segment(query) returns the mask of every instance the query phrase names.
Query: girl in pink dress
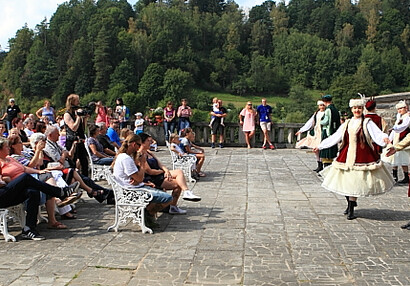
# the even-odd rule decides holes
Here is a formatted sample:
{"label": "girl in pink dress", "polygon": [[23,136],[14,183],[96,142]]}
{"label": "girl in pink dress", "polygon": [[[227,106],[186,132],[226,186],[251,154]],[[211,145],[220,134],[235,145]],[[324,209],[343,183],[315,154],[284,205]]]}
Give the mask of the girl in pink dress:
{"label": "girl in pink dress", "polygon": [[251,143],[250,143],[252,138],[255,134],[255,125],[257,113],[255,109],[253,109],[252,105],[253,104],[249,101],[245,107],[240,113],[239,115],[240,125],[242,125],[242,129],[244,133],[245,137],[245,139],[248,149],[252,148],[251,147]]}

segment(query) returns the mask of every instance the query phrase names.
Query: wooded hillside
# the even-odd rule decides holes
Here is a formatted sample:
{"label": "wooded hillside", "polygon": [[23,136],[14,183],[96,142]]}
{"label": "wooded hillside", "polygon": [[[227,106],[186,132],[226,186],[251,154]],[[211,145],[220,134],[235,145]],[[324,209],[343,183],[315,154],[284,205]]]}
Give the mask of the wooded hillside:
{"label": "wooded hillside", "polygon": [[[21,107],[29,109],[37,108],[41,99],[49,98],[55,106],[62,107],[68,94],[76,93],[88,100],[102,100],[110,106],[116,97],[123,97],[126,104],[134,110],[143,106],[154,106],[167,100],[179,101],[183,97],[192,97],[192,87],[208,90],[221,90],[241,95],[252,94],[273,94],[286,96],[293,90],[297,100],[300,89],[317,89],[332,93],[340,106],[346,106],[347,100],[358,92],[370,95],[403,90],[410,86],[410,13],[408,0],[361,0],[356,5],[347,0],[292,0],[288,3],[268,1],[251,9],[247,16],[235,2],[222,0],[160,1],[141,0],[133,8],[124,0],[71,0],[59,6],[50,20],[39,23],[34,31],[27,28],[21,28],[10,42],[10,52],[1,54],[0,87],[4,105],[10,96],[14,96]],[[202,99],[190,100],[194,107]]]}

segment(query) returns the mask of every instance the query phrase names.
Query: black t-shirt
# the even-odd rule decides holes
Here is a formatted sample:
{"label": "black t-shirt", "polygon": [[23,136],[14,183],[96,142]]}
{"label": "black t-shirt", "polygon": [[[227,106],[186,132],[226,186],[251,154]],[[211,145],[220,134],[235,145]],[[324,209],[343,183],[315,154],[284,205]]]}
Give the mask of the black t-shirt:
{"label": "black t-shirt", "polygon": [[99,142],[103,147],[103,149],[107,149],[106,148],[110,149],[110,150],[115,152],[115,147],[112,143],[108,136],[106,135],[99,135],[101,134],[97,135],[97,139]]}
{"label": "black t-shirt", "polygon": [[[222,123],[221,122],[221,119],[224,117],[219,117],[215,116],[214,122],[218,124]],[[227,112],[227,111],[224,107],[220,107],[222,108],[219,108],[219,113],[222,114],[226,114]],[[216,113],[215,110],[214,113]]]}
{"label": "black t-shirt", "polygon": [[18,105],[14,105],[14,106],[9,105],[7,108],[7,121],[11,122],[14,118],[16,118],[21,111]]}

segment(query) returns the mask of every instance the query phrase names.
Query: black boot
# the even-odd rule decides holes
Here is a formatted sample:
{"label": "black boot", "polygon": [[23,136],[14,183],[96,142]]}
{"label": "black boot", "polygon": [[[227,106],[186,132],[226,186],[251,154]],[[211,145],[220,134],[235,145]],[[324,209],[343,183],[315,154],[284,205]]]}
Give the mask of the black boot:
{"label": "black boot", "polygon": [[400,184],[408,184],[409,182],[409,175],[408,173],[404,173],[404,177],[403,180],[398,181],[397,183]]}
{"label": "black boot", "polygon": [[[347,215],[348,213],[349,208],[348,205],[344,212],[344,215]],[[357,202],[356,201],[352,201],[354,204],[353,204],[355,208],[357,206]],[[349,206],[349,196],[345,196],[346,199]]]}
{"label": "black boot", "polygon": [[348,211],[347,218],[348,220],[352,220],[356,218],[356,216],[354,214],[354,209],[356,202],[354,201],[349,201],[348,204]]}
{"label": "black boot", "polygon": [[318,166],[317,167],[317,168],[312,171],[314,171],[318,173],[319,172],[322,170],[323,170],[323,163],[321,161],[317,161]]}
{"label": "black boot", "polygon": [[392,171],[393,173],[392,174],[395,182],[397,183],[398,181],[398,170],[397,169],[393,169]]}

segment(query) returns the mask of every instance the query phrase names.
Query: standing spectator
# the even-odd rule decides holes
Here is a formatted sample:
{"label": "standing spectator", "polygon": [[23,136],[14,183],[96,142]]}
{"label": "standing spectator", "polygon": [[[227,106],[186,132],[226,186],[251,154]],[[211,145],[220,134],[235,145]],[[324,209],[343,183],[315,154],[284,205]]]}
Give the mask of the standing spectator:
{"label": "standing spectator", "polygon": [[139,112],[135,114],[136,118],[134,125],[135,125],[134,133],[138,135],[142,133],[143,133],[144,125],[144,119],[142,117],[142,113]]}
{"label": "standing spectator", "polygon": [[211,116],[215,116],[215,118],[213,122],[212,121],[211,136],[211,140],[212,142],[210,147],[215,148],[216,135],[219,134],[219,147],[221,148],[225,147],[223,146],[224,140],[224,128],[225,126],[221,124],[222,118],[225,118],[227,114],[227,110],[222,106],[222,100],[218,100],[218,107],[219,111],[220,112],[216,113],[213,111],[211,112]]}
{"label": "standing spectator", "polygon": [[262,148],[266,150],[266,146],[267,142],[269,144],[269,148],[273,150],[275,148],[273,144],[271,143],[269,133],[271,131],[272,123],[272,107],[269,105],[267,105],[266,97],[261,99],[262,104],[257,107],[257,111],[259,119],[259,123],[264,136]]}
{"label": "standing spectator", "polygon": [[246,144],[248,149],[252,148],[251,145],[251,140],[255,133],[255,122],[257,114],[256,110],[252,108],[252,102],[248,101],[246,105],[242,110],[239,115],[240,124],[242,127],[242,131],[244,132]]}
{"label": "standing spectator", "polygon": [[116,107],[115,112],[117,116],[120,126],[121,129],[127,126],[130,115],[129,109],[128,108],[124,103],[122,98],[117,98],[116,101]]}
{"label": "standing spectator", "polygon": [[4,120],[6,117],[6,124],[8,132],[11,128],[13,128],[12,123],[13,118],[22,117],[22,114],[20,109],[18,105],[15,104],[15,100],[16,99],[12,98],[9,100],[9,104],[10,104],[7,108],[7,112],[4,114],[0,120]]}
{"label": "standing spectator", "polygon": [[81,167],[81,172],[84,176],[88,176],[88,157],[87,152],[84,145],[85,135],[85,127],[87,122],[88,116],[84,115],[82,110],[78,108],[80,104],[80,100],[78,94],[72,94],[67,97],[66,104],[66,111],[64,115],[64,119],[66,132],[66,149],[70,150],[74,142],[74,141],[78,141],[77,148],[73,160],[75,162],[79,159]]}
{"label": "standing spectator", "polygon": [[[324,115],[320,123],[322,127],[322,141],[330,136],[334,134],[341,124],[340,120],[340,116],[338,111],[332,102],[332,95],[325,95],[321,97],[323,102],[324,102],[326,107]],[[337,156],[338,150],[338,145],[333,145],[326,148],[320,149],[319,154],[319,158],[320,156],[324,168],[332,164],[333,160]]]}
{"label": "standing spectator", "polygon": [[169,132],[174,133],[175,129],[176,119],[176,111],[174,107],[173,109],[173,103],[170,101],[168,101],[166,106],[163,111],[164,113],[164,119],[163,124],[164,126],[165,138],[168,142],[169,140]]}
{"label": "standing spectator", "polygon": [[95,122],[96,124],[102,122],[106,124],[106,126],[109,126],[109,122],[108,113],[107,107],[102,104],[102,101],[98,101],[96,104],[96,107],[95,112],[97,115]]}
{"label": "standing spectator", "polygon": [[178,129],[179,133],[184,129],[188,127],[190,127],[191,123],[190,122],[190,117],[192,116],[192,112],[191,108],[187,105],[187,101],[186,99],[182,99],[181,104],[182,105],[178,107],[177,115],[179,118],[178,125]]}
{"label": "standing spectator", "polygon": [[53,107],[51,107],[51,104],[49,100],[45,100],[44,102],[44,106],[36,111],[36,116],[39,118],[46,117],[44,116],[48,117],[50,123],[55,123],[56,113]]}
{"label": "standing spectator", "polygon": [[[212,111],[215,113],[220,113],[218,106],[218,98],[216,97],[214,97],[212,101]],[[210,127],[212,127],[213,122],[215,118],[215,116],[211,116],[211,120],[209,126]],[[224,126],[224,118],[221,118],[221,125]]]}
{"label": "standing spectator", "polygon": [[117,130],[119,129],[119,123],[117,120],[113,120],[110,123],[110,127],[107,129],[107,133],[106,133],[109,138],[114,146],[118,149],[119,149],[121,145],[121,141]]}

